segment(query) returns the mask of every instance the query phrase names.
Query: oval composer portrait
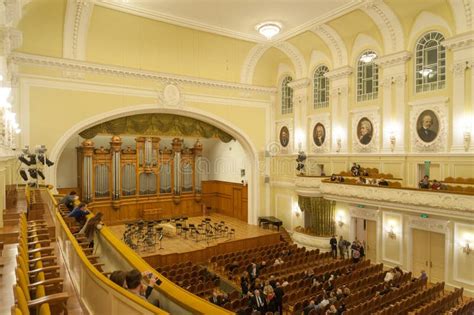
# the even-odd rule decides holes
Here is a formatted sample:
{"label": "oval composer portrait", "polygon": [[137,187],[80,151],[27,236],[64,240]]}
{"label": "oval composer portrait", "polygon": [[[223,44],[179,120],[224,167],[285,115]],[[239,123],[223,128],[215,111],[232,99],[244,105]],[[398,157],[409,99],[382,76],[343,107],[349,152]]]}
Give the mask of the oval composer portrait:
{"label": "oval composer portrait", "polygon": [[357,135],[358,139],[361,144],[366,145],[370,143],[372,139],[373,133],[373,127],[371,121],[366,117],[362,117],[358,123],[357,128]]}
{"label": "oval composer portrait", "polygon": [[431,110],[424,110],[417,119],[416,129],[417,127],[417,133],[421,140],[428,143],[434,141],[438,135],[439,129],[439,121],[435,113]]}
{"label": "oval composer portrait", "polygon": [[323,124],[319,123],[317,123],[314,128],[313,131],[313,140],[315,145],[319,147],[320,146],[322,146],[325,140],[325,128]]}
{"label": "oval composer portrait", "polygon": [[285,126],[283,126],[280,131],[280,137],[279,135],[280,143],[283,147],[287,147],[289,143],[289,131],[287,127]]}

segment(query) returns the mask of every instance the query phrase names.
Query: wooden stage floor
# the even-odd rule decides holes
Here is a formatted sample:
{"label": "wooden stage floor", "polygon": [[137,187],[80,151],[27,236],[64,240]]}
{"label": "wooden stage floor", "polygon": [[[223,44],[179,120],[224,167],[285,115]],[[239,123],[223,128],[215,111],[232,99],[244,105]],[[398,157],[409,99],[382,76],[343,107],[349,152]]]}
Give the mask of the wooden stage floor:
{"label": "wooden stage floor", "polygon": [[[271,229],[264,229],[254,225],[250,225],[238,219],[219,214],[212,214],[208,216],[191,217],[187,220],[187,224],[200,224],[204,218],[211,218],[211,223],[216,222],[224,221],[226,226],[230,229],[235,229],[235,236],[230,239],[226,237],[216,238],[208,241],[202,240],[197,242],[192,238],[188,236],[187,240],[181,235],[175,235],[165,236],[162,241],[162,245],[163,249],[159,249],[159,244],[156,245],[154,250],[143,252],[138,252],[138,254],[154,267],[162,265],[178,263],[186,261],[201,262],[207,262],[212,256],[238,250],[242,250],[264,245],[275,243],[279,241],[279,232]],[[118,225],[108,227],[121,240],[126,228],[125,225]]]}

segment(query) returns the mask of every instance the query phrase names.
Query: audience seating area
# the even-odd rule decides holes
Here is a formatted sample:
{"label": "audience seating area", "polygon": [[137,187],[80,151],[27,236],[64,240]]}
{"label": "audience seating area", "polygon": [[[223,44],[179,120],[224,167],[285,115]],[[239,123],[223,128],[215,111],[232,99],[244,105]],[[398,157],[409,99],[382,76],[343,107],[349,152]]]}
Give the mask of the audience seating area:
{"label": "audience seating area", "polygon": [[67,313],[67,301],[69,297],[67,293],[63,293],[63,279],[59,277],[59,267],[56,263],[56,254],[54,248],[50,247],[51,241],[46,227],[44,221],[40,220],[32,221],[27,221],[26,215],[22,213],[19,220],[20,233],[18,241],[18,246],[17,267],[15,271],[17,282],[13,289],[16,302],[13,312],[16,314],[38,314],[42,315]]}

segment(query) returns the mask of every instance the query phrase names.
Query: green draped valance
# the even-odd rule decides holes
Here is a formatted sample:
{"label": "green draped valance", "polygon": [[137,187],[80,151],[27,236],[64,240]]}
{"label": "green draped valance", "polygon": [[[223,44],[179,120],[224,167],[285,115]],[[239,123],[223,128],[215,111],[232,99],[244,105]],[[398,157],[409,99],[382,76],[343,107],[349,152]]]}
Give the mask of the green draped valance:
{"label": "green draped valance", "polygon": [[186,136],[202,138],[217,138],[226,143],[234,139],[231,135],[207,123],[188,117],[171,114],[166,114],[153,113],[149,114],[142,114],[124,117],[108,121],[97,125],[83,131],[78,135],[89,140],[99,134],[120,135],[169,136]]}

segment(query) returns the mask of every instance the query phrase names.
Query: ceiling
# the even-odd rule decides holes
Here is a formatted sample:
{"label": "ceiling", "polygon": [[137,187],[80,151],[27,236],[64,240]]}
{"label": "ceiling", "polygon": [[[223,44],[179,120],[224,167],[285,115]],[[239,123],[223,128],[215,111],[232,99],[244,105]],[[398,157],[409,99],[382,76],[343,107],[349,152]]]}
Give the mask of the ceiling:
{"label": "ceiling", "polygon": [[272,40],[277,40],[290,37],[308,29],[312,26],[326,21],[339,15],[346,13],[361,2],[357,0],[96,0],[96,4],[133,14],[170,23],[241,39],[260,42],[267,41],[254,29],[257,24],[267,21],[275,21],[282,24],[282,32]]}

